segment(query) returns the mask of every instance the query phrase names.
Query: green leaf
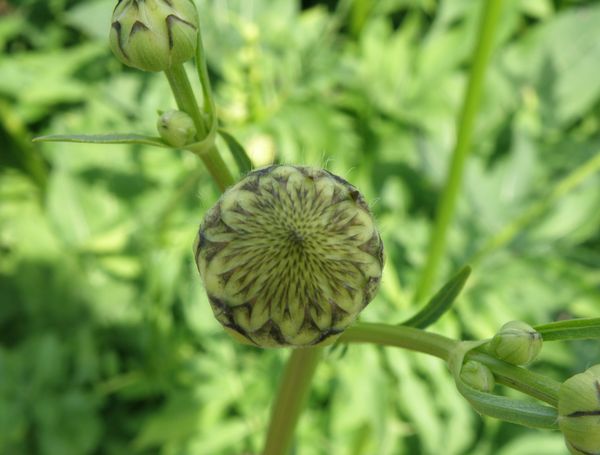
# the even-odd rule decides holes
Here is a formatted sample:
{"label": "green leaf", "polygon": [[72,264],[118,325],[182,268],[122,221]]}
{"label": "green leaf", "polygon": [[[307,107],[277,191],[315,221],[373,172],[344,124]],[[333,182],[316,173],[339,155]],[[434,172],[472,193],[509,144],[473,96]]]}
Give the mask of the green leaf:
{"label": "green leaf", "polygon": [[542,336],[545,341],[584,339],[600,339],[600,318],[590,318],[588,319],[575,319],[555,322],[534,327]]}
{"label": "green leaf", "polygon": [[237,140],[234,136],[219,128],[219,133],[223,139],[224,139],[234,158],[241,174],[244,175],[252,170],[252,165],[251,161],[246,152],[244,148]]}
{"label": "green leaf", "polygon": [[99,144],[132,144],[147,145],[164,148],[172,148],[161,139],[162,138],[135,134],[119,134],[91,135],[75,134],[73,135],[57,134],[37,137],[33,139],[33,142],[59,142],[76,143]]}
{"label": "green leaf", "polygon": [[411,318],[401,324],[407,326],[423,329],[426,328],[438,320],[444,313],[450,309],[453,303],[463,288],[471,272],[471,266],[465,266],[447,283],[433,296],[424,308]]}

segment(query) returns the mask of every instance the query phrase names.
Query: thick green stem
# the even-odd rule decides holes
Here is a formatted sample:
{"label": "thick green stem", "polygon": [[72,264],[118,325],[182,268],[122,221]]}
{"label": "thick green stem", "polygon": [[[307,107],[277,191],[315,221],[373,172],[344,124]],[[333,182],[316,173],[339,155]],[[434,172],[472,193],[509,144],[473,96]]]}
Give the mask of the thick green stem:
{"label": "thick green stem", "polygon": [[294,432],[296,425],[309,392],[311,381],[322,353],[322,348],[304,348],[293,350],[287,362],[280,384],[280,388],[272,409],[272,413],[263,455],[284,455],[288,453],[291,446]]}
{"label": "thick green stem", "polygon": [[[202,141],[208,133],[210,128],[206,123],[203,115],[199,107],[194,93],[184,68],[183,65],[176,65],[165,71],[165,72],[178,106],[180,110],[187,113],[193,120],[198,132],[198,139]],[[222,191],[235,183],[234,179],[225,163],[222,159],[215,145],[214,146],[207,151],[199,155],[218,187]]]}
{"label": "thick green stem", "polygon": [[450,354],[458,344],[458,342],[443,336],[422,330],[406,326],[391,325],[376,323],[356,323],[345,331],[339,339],[339,343],[373,343],[382,345],[399,347],[432,355],[446,361],[449,359]]}
{"label": "thick green stem", "polygon": [[435,282],[438,269],[444,254],[448,229],[451,224],[461,187],[463,172],[470,149],[471,140],[477,112],[479,107],[486,69],[492,52],[496,27],[501,12],[502,0],[488,0],[485,4],[476,44],[473,63],[471,67],[467,89],[461,113],[459,118],[457,138],[445,186],[441,194],[434,227],[431,233],[427,260],[418,284],[416,292],[416,301],[420,302],[428,296]]}

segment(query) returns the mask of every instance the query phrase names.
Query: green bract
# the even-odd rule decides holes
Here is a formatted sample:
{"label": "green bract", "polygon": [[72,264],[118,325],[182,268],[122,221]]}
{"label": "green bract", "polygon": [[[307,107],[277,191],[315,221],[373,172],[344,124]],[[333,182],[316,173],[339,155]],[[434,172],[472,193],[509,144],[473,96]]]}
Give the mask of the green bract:
{"label": "green bract", "polygon": [[160,116],[157,122],[157,129],[162,139],[168,144],[174,147],[181,147],[192,142],[195,136],[197,130],[191,117],[183,111],[172,110],[164,113]]}
{"label": "green bract", "polygon": [[558,410],[559,414],[559,426],[565,437],[566,443],[571,453],[580,455],[585,454],[600,454],[600,449],[600,364],[592,367],[586,371],[571,377],[560,386]]}
{"label": "green bract", "polygon": [[182,63],[192,58],[197,47],[198,19],[196,8],[191,0],[119,0],[114,10],[110,35],[110,46],[117,58],[126,65],[147,71],[162,71],[168,69],[174,65]]}
{"label": "green bract", "polygon": [[494,389],[495,384],[495,380],[493,375],[489,368],[479,362],[470,360],[464,364],[461,371],[461,379],[470,386],[480,391],[488,393]]}
{"label": "green bract", "polygon": [[533,361],[538,355],[541,350],[543,344],[542,335],[526,323],[519,321],[512,321],[503,325],[499,332],[493,338],[490,344],[490,349],[493,354],[499,358],[509,363],[516,365],[525,365]]}
{"label": "green bract", "polygon": [[261,347],[306,346],[331,341],[354,321],[359,313],[374,297],[379,285],[383,264],[383,245],[367,204],[357,189],[344,180],[324,170],[302,166],[273,166],[249,173],[244,179],[224,193],[215,206],[208,211],[198,233],[195,249],[196,262],[216,318],[240,338]]}

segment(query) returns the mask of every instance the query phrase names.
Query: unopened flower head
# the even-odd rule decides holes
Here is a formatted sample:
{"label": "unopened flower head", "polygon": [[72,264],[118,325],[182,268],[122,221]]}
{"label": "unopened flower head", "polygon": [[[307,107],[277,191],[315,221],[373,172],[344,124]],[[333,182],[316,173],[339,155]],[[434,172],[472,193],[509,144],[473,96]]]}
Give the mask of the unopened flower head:
{"label": "unopened flower head", "polygon": [[168,144],[174,147],[182,147],[187,144],[193,142],[197,130],[191,117],[183,111],[172,110],[163,113],[159,118],[157,122],[157,129],[162,139]]}
{"label": "unopened flower head", "polygon": [[302,166],[273,166],[252,172],[223,195],[214,207],[208,211],[200,228],[195,247],[196,262],[216,318],[238,337],[258,346],[267,347],[316,345],[331,341],[354,321],[361,310],[373,299],[379,286],[383,265],[383,245],[368,206],[356,188],[341,178],[321,169]]}
{"label": "unopened flower head", "polygon": [[564,435],[567,446],[572,454],[582,455],[587,454],[600,454],[600,364],[592,367],[586,371],[570,378],[561,385],[559,393],[558,411],[559,415],[559,426]]}
{"label": "unopened flower head", "polygon": [[531,363],[538,355],[542,348],[543,342],[541,334],[534,329],[529,325],[520,321],[512,321],[503,325],[500,330],[493,338],[490,344],[490,349],[495,356],[509,363],[516,365],[525,365]]}
{"label": "unopened flower head", "polygon": [[162,71],[168,69],[174,65],[182,63],[192,58],[196,50],[198,38],[198,15],[195,6],[191,0],[119,0],[113,13],[110,40],[111,49],[120,61],[129,66],[148,71]]}
{"label": "unopened flower head", "polygon": [[480,391],[488,393],[492,392],[495,386],[495,379],[490,369],[481,363],[476,361],[470,360],[463,365],[461,372],[461,379],[470,386]]}

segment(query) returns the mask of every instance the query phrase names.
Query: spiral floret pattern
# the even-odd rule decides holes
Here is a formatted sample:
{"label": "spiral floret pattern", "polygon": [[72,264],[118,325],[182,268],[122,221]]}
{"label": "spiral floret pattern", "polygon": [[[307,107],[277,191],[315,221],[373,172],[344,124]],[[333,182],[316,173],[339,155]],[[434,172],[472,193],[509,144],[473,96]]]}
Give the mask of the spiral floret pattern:
{"label": "spiral floret pattern", "polygon": [[195,249],[196,262],[216,318],[224,326],[255,345],[268,347],[317,345],[332,339],[350,325],[376,294],[383,269],[383,244],[365,200],[354,186],[325,170],[302,166],[272,166],[251,173],[224,194],[207,213],[198,233]]}

